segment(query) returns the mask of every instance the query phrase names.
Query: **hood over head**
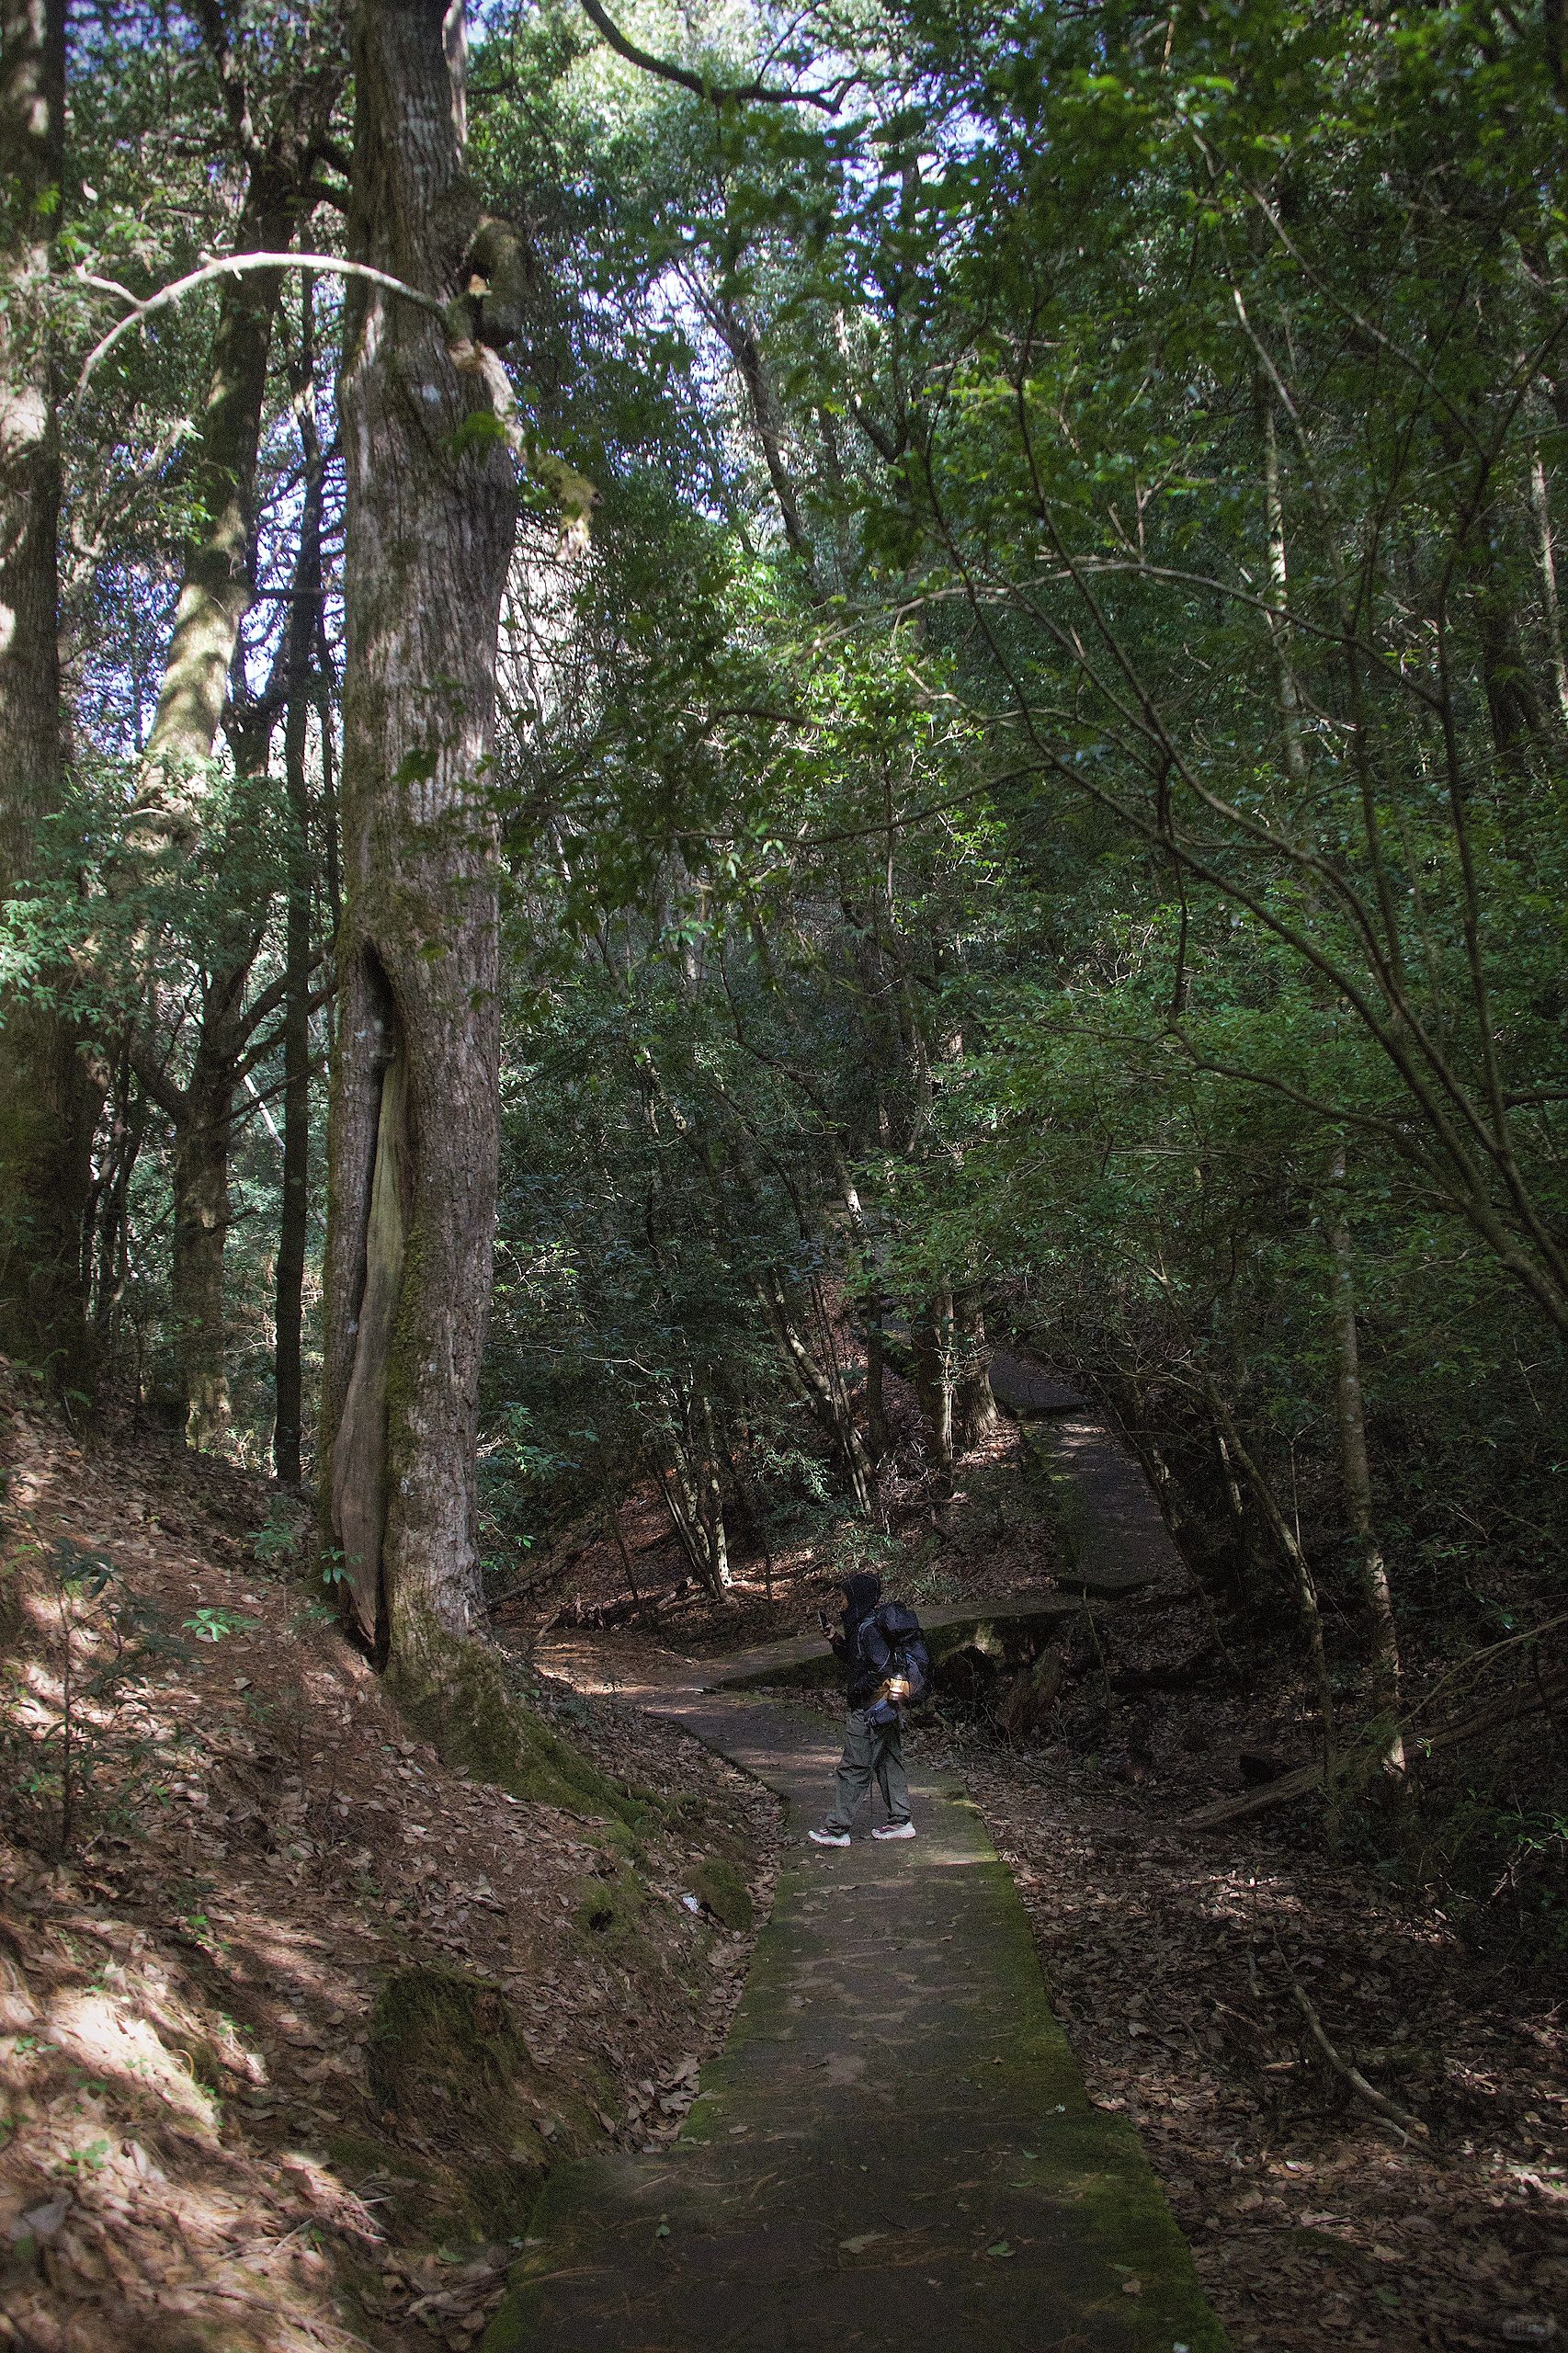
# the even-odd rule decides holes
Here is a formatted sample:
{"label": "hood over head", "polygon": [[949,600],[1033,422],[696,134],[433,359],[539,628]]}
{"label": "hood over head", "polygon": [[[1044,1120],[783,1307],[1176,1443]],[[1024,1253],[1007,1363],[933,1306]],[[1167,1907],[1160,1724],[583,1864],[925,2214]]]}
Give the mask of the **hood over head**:
{"label": "hood over head", "polygon": [[875,1608],[881,1597],[881,1586],[880,1577],[872,1572],[858,1572],[841,1582],[846,1597],[848,1615],[857,1621],[868,1616]]}

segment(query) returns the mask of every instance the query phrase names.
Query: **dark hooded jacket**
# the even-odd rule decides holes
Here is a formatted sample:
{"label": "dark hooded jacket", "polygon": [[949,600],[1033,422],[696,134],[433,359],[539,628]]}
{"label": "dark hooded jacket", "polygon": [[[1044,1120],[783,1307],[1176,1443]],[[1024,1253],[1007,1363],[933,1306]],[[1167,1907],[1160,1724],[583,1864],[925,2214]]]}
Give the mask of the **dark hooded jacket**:
{"label": "dark hooded jacket", "polygon": [[881,1581],[873,1573],[864,1572],[852,1575],[843,1583],[846,1598],[842,1633],[834,1639],[834,1646],[846,1668],[848,1705],[854,1710],[864,1706],[879,1687],[887,1673],[885,1649],[881,1664],[874,1665],[865,1657],[859,1639],[860,1626],[876,1608],[881,1594]]}

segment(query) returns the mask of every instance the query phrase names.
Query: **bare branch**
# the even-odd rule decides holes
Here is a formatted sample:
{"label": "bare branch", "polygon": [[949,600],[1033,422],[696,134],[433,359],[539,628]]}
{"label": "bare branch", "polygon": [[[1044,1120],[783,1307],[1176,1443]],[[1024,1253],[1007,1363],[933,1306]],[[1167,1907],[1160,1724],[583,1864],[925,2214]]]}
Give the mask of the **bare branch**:
{"label": "bare branch", "polygon": [[[306,270],[373,283],[408,301],[447,324],[447,308],[434,297],[392,276],[364,264],[322,255],[282,253],[249,253],[210,261],[141,301],[103,337],[87,357],[69,399],[79,399],[98,366],[120,340],[157,313],[207,284],[263,270]],[[84,283],[130,298],[127,290],[83,272]]]}
{"label": "bare branch", "polygon": [[622,33],[597,0],[580,0],[585,15],[611,48],[626,61],[654,76],[678,85],[716,107],[760,103],[808,105],[828,114],[836,114],[846,84],[840,85],[836,93],[781,89],[756,81],[741,85],[717,85],[698,72],[646,51]]}

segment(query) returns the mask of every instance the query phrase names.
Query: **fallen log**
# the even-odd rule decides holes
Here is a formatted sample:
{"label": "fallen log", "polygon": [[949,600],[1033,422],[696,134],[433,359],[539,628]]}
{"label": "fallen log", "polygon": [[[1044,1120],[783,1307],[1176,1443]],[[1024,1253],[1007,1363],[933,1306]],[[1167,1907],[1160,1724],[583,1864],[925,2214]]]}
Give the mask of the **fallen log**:
{"label": "fallen log", "polygon": [[[1415,1768],[1424,1756],[1437,1754],[1491,1731],[1551,1710],[1568,1696],[1568,1670],[1493,1701],[1463,1719],[1429,1733],[1415,1733],[1406,1725],[1407,1759]],[[1182,1827],[1203,1828],[1218,1826],[1294,1800],[1323,1785],[1324,1768],[1320,1760],[1299,1766],[1264,1787],[1210,1803],[1179,1818]],[[1361,1751],[1359,1773],[1353,1772],[1353,1757],[1346,1753],[1346,1778],[1371,1779],[1381,1768],[1386,1744],[1381,1742]]]}

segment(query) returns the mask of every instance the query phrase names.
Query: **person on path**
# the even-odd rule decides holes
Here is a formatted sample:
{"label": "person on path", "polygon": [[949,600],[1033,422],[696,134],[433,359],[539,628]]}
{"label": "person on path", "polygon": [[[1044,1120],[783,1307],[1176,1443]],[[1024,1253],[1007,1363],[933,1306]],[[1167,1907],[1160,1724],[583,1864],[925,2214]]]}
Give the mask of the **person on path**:
{"label": "person on path", "polygon": [[864,1572],[850,1575],[841,1586],[846,1597],[841,1631],[829,1636],[831,1646],[846,1668],[848,1710],[844,1753],[837,1769],[835,1804],[822,1827],[810,1829],[809,1839],[821,1846],[848,1847],[854,1815],[876,1779],[890,1819],[872,1827],[873,1839],[909,1839],[916,1835],[911,1817],[909,1790],[902,1756],[902,1724],[896,1716],[888,1723],[873,1723],[867,1713],[887,1673],[885,1645],[882,1665],[874,1666],[863,1652],[861,1631],[881,1599],[881,1581],[873,1573]]}

